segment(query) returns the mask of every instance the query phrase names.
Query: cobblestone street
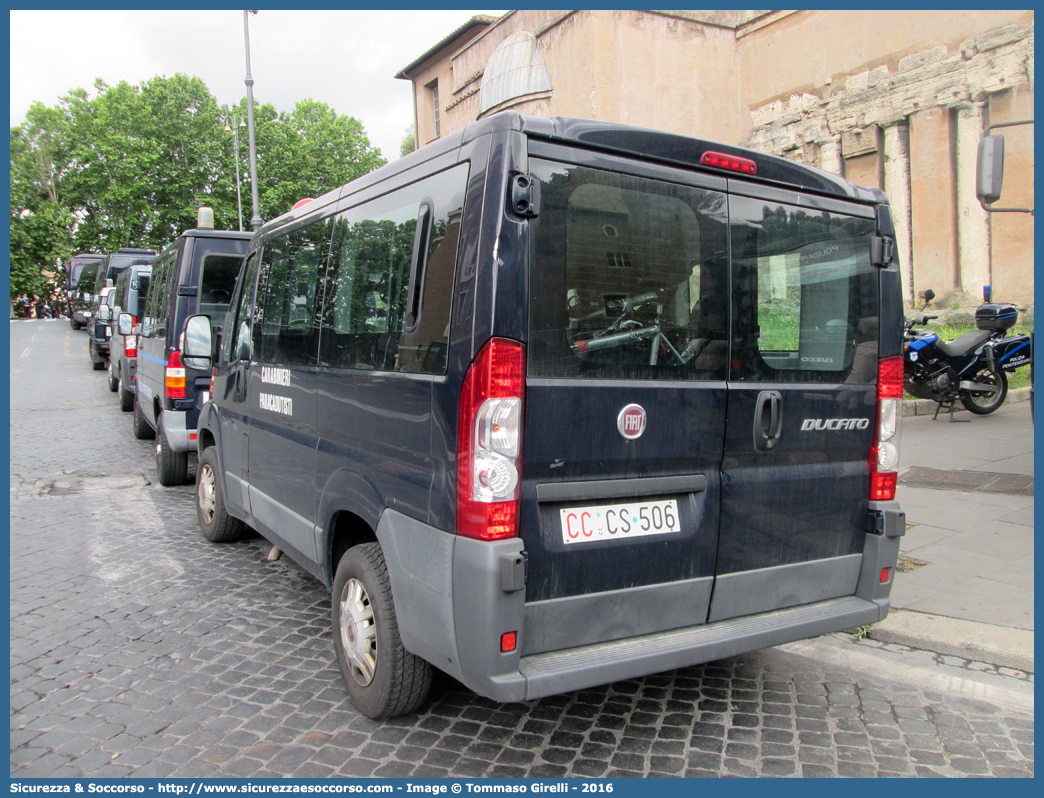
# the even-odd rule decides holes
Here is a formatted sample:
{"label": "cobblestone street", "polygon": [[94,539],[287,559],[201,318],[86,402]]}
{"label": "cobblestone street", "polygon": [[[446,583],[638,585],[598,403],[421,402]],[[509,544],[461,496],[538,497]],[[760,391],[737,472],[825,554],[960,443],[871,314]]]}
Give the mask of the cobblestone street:
{"label": "cobblestone street", "polygon": [[268,562],[269,544],[258,536],[236,544],[211,545],[198,532],[191,486],[164,489],[155,483],[152,442],[133,439],[130,413],[122,413],[102,371],[91,371],[85,335],[61,321],[11,323],[11,424],[10,717],[12,777],[146,777],[387,776],[391,777],[888,776],[1033,776],[1033,681],[1027,674],[841,635],[523,704],[495,705],[441,674],[421,711],[378,724],[358,714],[349,701],[332,653],[328,591],[286,557]]}

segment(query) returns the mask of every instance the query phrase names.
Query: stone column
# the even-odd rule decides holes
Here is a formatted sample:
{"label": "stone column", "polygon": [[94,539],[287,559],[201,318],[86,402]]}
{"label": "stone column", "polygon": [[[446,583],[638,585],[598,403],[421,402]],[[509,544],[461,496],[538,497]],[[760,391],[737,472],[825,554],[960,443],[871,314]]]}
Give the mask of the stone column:
{"label": "stone column", "polygon": [[988,213],[982,209],[976,194],[976,169],[977,151],[983,128],[983,106],[979,104],[963,104],[957,108],[956,181],[957,188],[958,236],[958,260],[961,289],[974,300],[981,300],[984,285],[992,284],[992,273],[989,242],[989,224]]}
{"label": "stone column", "polygon": [[909,133],[908,123],[904,120],[884,124],[884,189],[890,200],[895,229],[902,280],[904,301],[909,305],[915,304],[910,224],[911,226]]}

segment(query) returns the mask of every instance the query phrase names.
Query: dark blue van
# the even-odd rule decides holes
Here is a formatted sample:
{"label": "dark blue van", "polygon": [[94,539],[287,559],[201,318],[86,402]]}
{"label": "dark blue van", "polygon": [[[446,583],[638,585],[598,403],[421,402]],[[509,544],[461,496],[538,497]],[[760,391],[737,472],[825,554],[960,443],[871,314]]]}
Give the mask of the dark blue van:
{"label": "dark blue van", "polygon": [[[213,211],[205,207],[200,209],[198,227],[182,232],[153,262],[137,337],[133,404],[133,432],[137,439],[154,439],[158,483],[165,486],[184,484],[188,476],[188,457],[196,448],[196,424],[200,409],[209,396],[210,374],[187,366],[182,362],[182,332],[188,316],[203,314],[220,330],[251,237],[250,233],[213,229]],[[134,331],[133,319],[123,318],[124,331]]]}
{"label": "dark blue van", "polygon": [[884,193],[778,157],[672,134],[577,119],[527,117],[508,112],[489,117],[264,225],[252,241],[219,344],[206,317],[187,319],[183,355],[195,368],[213,367],[213,390],[198,419],[197,515],[209,541],[234,540],[250,525],[331,588],[335,654],[354,704],[373,719],[408,712],[424,701],[434,666],[497,702],[522,701],[685,666],[878,621],[885,616],[905,518],[894,499],[902,380],[902,305],[891,210]]}

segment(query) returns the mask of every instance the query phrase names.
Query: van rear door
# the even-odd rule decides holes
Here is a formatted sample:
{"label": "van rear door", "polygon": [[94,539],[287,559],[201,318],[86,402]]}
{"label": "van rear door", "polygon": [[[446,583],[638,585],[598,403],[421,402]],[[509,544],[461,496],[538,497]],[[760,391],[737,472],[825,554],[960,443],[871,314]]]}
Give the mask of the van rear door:
{"label": "van rear door", "polygon": [[880,272],[870,262],[870,240],[876,229],[873,207],[822,199],[799,199],[795,194],[734,182],[730,186],[733,336],[722,480],[721,518],[715,587],[709,622],[854,594],[867,526],[870,451],[875,420]]}
{"label": "van rear door", "polygon": [[523,655],[699,624],[706,620],[718,550],[720,465],[726,419],[728,299],[727,210],[725,179],[582,152],[531,140],[529,170],[540,183],[540,212],[530,224],[530,307],[520,527],[527,557],[526,614],[520,643]]}

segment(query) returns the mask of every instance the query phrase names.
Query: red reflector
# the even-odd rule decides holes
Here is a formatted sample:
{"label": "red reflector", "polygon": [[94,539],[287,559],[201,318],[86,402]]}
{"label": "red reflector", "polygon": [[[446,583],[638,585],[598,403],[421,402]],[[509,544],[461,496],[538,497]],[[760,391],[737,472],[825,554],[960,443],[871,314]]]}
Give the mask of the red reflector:
{"label": "red reflector", "polygon": [[878,382],[878,399],[902,399],[904,388],[903,374],[904,368],[902,355],[893,357],[879,359]]}
{"label": "red reflector", "polygon": [[[897,472],[871,472],[870,501],[889,501],[894,499],[897,482]],[[876,451],[874,455],[876,458]]]}
{"label": "red reflector", "polygon": [[503,633],[501,639],[501,652],[509,652],[515,650],[516,646],[516,632]]}
{"label": "red reflector", "polygon": [[750,159],[733,156],[718,152],[707,151],[702,154],[701,161],[702,165],[733,171],[745,174],[754,175],[757,171],[756,163]]}
{"label": "red reflector", "polygon": [[195,433],[190,433],[190,440],[197,440],[199,434]]}
{"label": "red reflector", "polygon": [[890,574],[890,568],[882,568],[880,575],[880,582],[884,583],[888,582]]}

